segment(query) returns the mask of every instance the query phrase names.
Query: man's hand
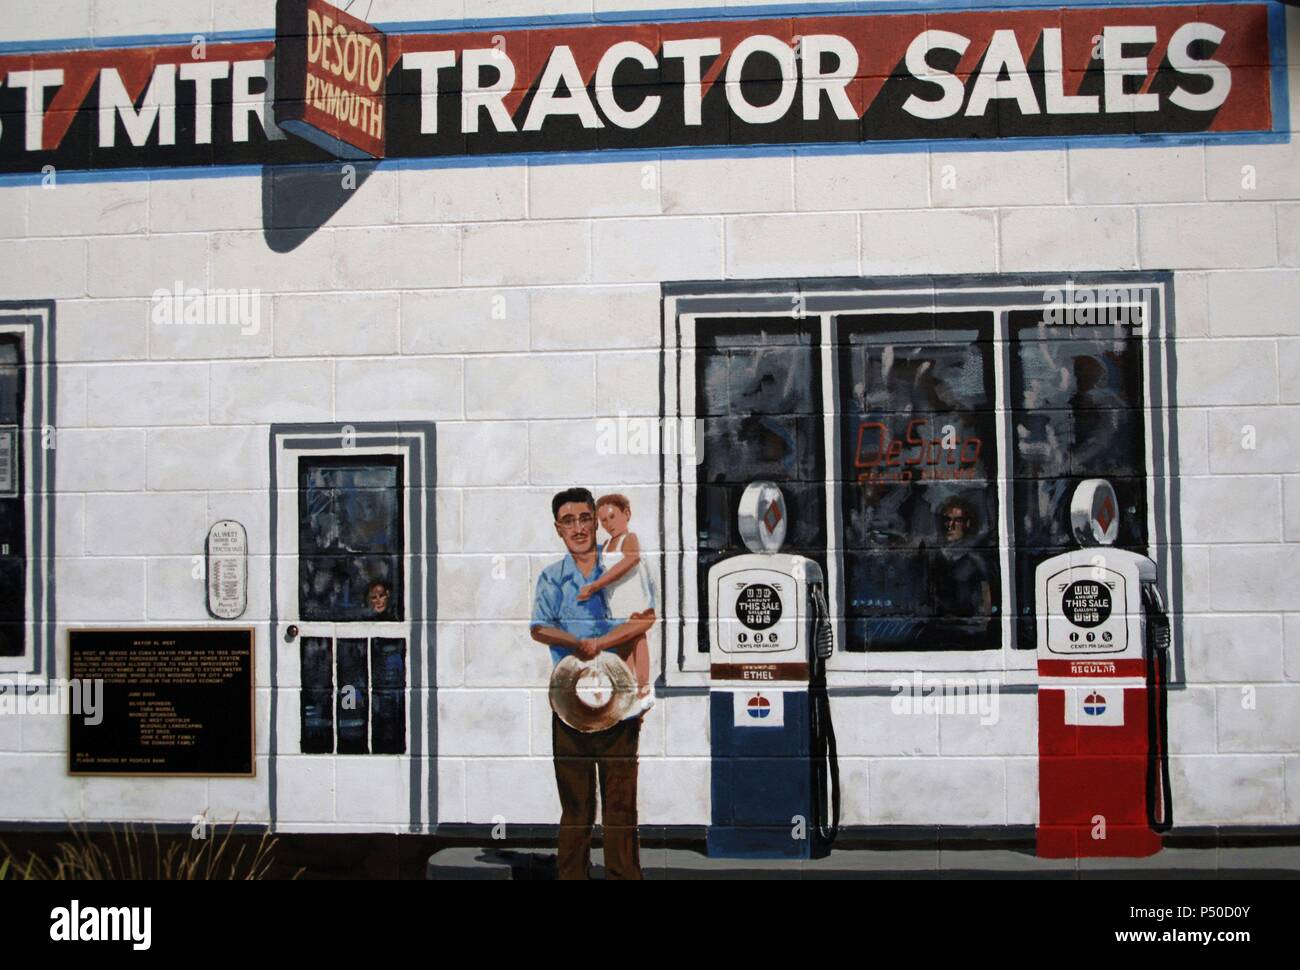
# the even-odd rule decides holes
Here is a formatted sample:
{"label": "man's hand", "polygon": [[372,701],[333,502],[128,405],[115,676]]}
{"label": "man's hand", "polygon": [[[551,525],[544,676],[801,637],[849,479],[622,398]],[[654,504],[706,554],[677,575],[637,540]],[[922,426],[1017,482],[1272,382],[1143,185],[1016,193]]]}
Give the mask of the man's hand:
{"label": "man's hand", "polygon": [[583,602],[590,598],[595,592],[594,584],[589,584],[582,586],[576,598],[578,602]]}
{"label": "man's hand", "polygon": [[591,660],[600,653],[600,648],[596,645],[596,641],[592,639],[580,639],[574,651],[577,656],[582,660]]}

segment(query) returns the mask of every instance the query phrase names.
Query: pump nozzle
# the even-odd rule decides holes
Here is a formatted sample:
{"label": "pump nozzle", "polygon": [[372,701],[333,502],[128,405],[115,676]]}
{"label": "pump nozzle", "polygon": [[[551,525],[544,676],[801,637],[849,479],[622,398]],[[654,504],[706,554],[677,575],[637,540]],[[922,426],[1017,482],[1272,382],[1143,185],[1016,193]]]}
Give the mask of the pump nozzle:
{"label": "pump nozzle", "polygon": [[812,593],[816,615],[814,637],[814,650],[817,658],[823,661],[827,660],[833,655],[833,636],[829,614],[829,607],[821,584],[813,584]]}

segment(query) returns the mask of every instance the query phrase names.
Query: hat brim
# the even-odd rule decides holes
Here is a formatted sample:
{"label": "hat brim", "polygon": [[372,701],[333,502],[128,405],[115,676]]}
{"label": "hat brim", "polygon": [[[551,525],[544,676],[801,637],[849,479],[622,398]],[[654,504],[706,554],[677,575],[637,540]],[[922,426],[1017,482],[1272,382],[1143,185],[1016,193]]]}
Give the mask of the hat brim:
{"label": "hat brim", "polygon": [[[585,733],[595,733],[615,726],[631,712],[638,701],[636,680],[629,667],[615,654],[605,651],[586,662],[573,655],[567,656],[556,665],[550,680],[549,695],[552,708],[564,723],[575,730]],[[606,676],[611,684],[611,700],[599,707],[592,707],[578,697],[578,683],[582,675],[594,668]]]}

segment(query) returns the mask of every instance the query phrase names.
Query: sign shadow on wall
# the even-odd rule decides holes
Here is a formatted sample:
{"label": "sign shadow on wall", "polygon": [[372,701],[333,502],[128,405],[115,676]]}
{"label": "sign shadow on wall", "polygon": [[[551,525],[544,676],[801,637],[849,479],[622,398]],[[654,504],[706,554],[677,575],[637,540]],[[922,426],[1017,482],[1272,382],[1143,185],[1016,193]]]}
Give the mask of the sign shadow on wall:
{"label": "sign shadow on wall", "polygon": [[284,167],[266,166],[262,168],[262,208],[264,236],[269,248],[277,253],[287,253],[297,248],[347,203],[374,170],[377,162],[340,162],[321,165]]}

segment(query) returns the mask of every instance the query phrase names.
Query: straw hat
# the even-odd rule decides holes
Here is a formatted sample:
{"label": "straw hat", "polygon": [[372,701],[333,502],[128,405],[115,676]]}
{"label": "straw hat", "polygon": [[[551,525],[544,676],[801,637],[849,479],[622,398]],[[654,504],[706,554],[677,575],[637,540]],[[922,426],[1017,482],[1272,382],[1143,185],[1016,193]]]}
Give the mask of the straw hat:
{"label": "straw hat", "polygon": [[629,667],[615,653],[603,651],[593,659],[585,661],[571,654],[557,664],[550,679],[549,694],[552,708],[564,723],[576,730],[586,733],[598,732],[614,726],[631,712],[638,700],[635,677]]}

